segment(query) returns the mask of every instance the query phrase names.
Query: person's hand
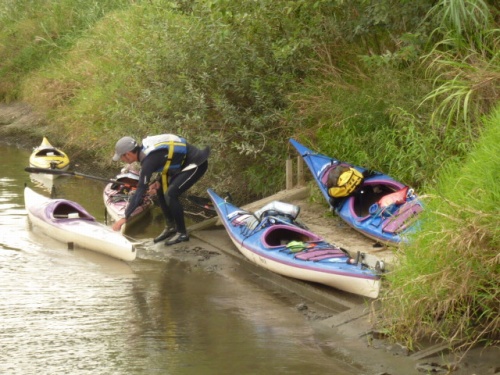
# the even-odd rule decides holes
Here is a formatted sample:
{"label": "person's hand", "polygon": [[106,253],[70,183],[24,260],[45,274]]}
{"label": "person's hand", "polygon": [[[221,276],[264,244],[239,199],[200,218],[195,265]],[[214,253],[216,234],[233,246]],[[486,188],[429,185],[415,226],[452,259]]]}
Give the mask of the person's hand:
{"label": "person's hand", "polygon": [[120,231],[121,227],[126,223],[126,219],[124,218],[122,218],[120,219],[114,223],[113,223],[112,227],[113,231]]}
{"label": "person's hand", "polygon": [[158,181],[156,181],[150,185],[148,189],[148,194],[151,195],[155,195],[159,189],[160,189],[161,185]]}

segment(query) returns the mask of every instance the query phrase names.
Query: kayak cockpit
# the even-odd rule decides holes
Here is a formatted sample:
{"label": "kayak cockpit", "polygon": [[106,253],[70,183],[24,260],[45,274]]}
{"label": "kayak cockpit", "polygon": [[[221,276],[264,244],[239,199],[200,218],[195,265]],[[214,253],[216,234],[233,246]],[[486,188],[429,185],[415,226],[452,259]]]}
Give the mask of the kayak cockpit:
{"label": "kayak cockpit", "polygon": [[35,154],[36,157],[64,157],[65,155],[64,153],[56,148],[44,148],[36,151]]}
{"label": "kayak cockpit", "polygon": [[354,196],[352,203],[352,210],[356,217],[360,218],[364,218],[370,214],[370,207],[374,204],[378,202],[382,198],[397,191],[400,187],[398,186],[391,186],[387,184],[379,183],[374,184],[370,183],[366,183],[362,185],[362,187]]}
{"label": "kayak cockpit", "polygon": [[77,219],[84,220],[95,221],[95,218],[91,215],[81,206],[75,202],[70,201],[66,200],[55,200],[48,204],[46,210],[47,216],[53,220],[70,219]]}
{"label": "kayak cockpit", "polygon": [[322,240],[319,236],[313,235],[313,233],[305,231],[297,227],[281,224],[277,224],[268,228],[262,237],[262,241],[264,246],[269,247],[273,247],[286,245],[294,241],[307,242],[316,241],[320,241]]}

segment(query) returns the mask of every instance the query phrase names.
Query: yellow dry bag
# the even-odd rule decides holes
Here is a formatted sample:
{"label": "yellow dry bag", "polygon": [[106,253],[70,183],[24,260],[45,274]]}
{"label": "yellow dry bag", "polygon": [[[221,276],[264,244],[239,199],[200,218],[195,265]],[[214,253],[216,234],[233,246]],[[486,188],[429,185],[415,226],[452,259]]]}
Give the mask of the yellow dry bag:
{"label": "yellow dry bag", "polygon": [[353,193],[356,189],[363,181],[363,176],[361,172],[354,168],[349,167],[340,174],[336,182],[329,187],[328,192],[331,197],[335,198],[339,198],[346,197]]}

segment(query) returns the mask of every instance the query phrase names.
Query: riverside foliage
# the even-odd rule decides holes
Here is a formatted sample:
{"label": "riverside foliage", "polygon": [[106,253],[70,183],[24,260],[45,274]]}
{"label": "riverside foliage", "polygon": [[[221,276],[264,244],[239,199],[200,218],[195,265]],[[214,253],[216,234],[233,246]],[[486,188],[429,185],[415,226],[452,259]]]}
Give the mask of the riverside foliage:
{"label": "riverside foliage", "polygon": [[[390,174],[421,191],[436,189],[448,169],[457,170],[482,141],[483,118],[497,108],[500,94],[499,33],[499,10],[494,0],[373,0],[258,0],[105,0],[93,2],[82,0],[13,0],[0,3],[0,101],[27,101],[48,120],[26,133],[46,135],[69,148],[79,148],[102,166],[109,166],[114,142],[124,134],[139,138],[161,132],[178,133],[198,145],[210,144],[213,150],[209,172],[202,182],[215,190],[230,191],[240,202],[275,192],[285,187],[284,164],[289,151],[287,139],[293,137],[323,153]],[[429,329],[414,329],[405,339],[417,338],[421,332],[438,331],[446,335],[467,337],[469,342],[488,337],[486,326],[499,323],[489,314],[474,313],[483,324],[465,326],[461,308],[484,293],[482,278],[498,279],[498,268],[492,268],[483,274],[474,273],[476,281],[450,309],[432,308],[441,296],[428,297],[429,310],[421,310],[420,323]],[[416,321],[403,304],[410,306],[419,298],[397,283],[397,270],[387,289],[397,290],[403,305],[393,313],[392,322]],[[451,317],[446,327],[456,322],[460,332],[441,329],[436,311]],[[483,168],[498,169],[498,153],[481,160]],[[473,208],[488,216],[497,206],[486,204]],[[486,226],[484,239],[497,239],[496,227]],[[499,299],[487,289],[492,308]],[[412,256],[414,270],[426,268]],[[458,198],[448,191],[442,196],[451,202]],[[462,236],[451,225],[447,233]],[[392,324],[396,336],[403,325]],[[457,183],[452,177],[445,177],[448,184]],[[460,185],[470,192],[470,184]]]}

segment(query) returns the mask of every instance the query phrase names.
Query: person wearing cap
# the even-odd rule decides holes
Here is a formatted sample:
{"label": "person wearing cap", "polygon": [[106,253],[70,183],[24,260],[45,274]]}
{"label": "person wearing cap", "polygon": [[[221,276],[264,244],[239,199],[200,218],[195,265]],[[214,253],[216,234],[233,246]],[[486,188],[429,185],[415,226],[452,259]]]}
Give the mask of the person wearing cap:
{"label": "person wearing cap", "polygon": [[[154,239],[154,243],[166,240],[165,245],[170,245],[189,240],[184,219],[184,211],[179,199],[180,195],[193,186],[205,173],[208,167],[209,146],[202,150],[188,143],[184,138],[171,134],[163,134],[154,136],[150,136],[142,140],[142,145],[138,144],[134,138],[127,136],[117,141],[113,161],[120,161],[130,164],[134,162],[139,162],[141,167],[138,185],[135,193],[130,199],[125,211],[125,217],[113,223],[113,230],[118,231],[139,205],[147,191],[157,194],[159,204],[166,221],[166,226],[162,233]],[[156,181],[151,181],[154,174],[159,174],[160,178]]]}

